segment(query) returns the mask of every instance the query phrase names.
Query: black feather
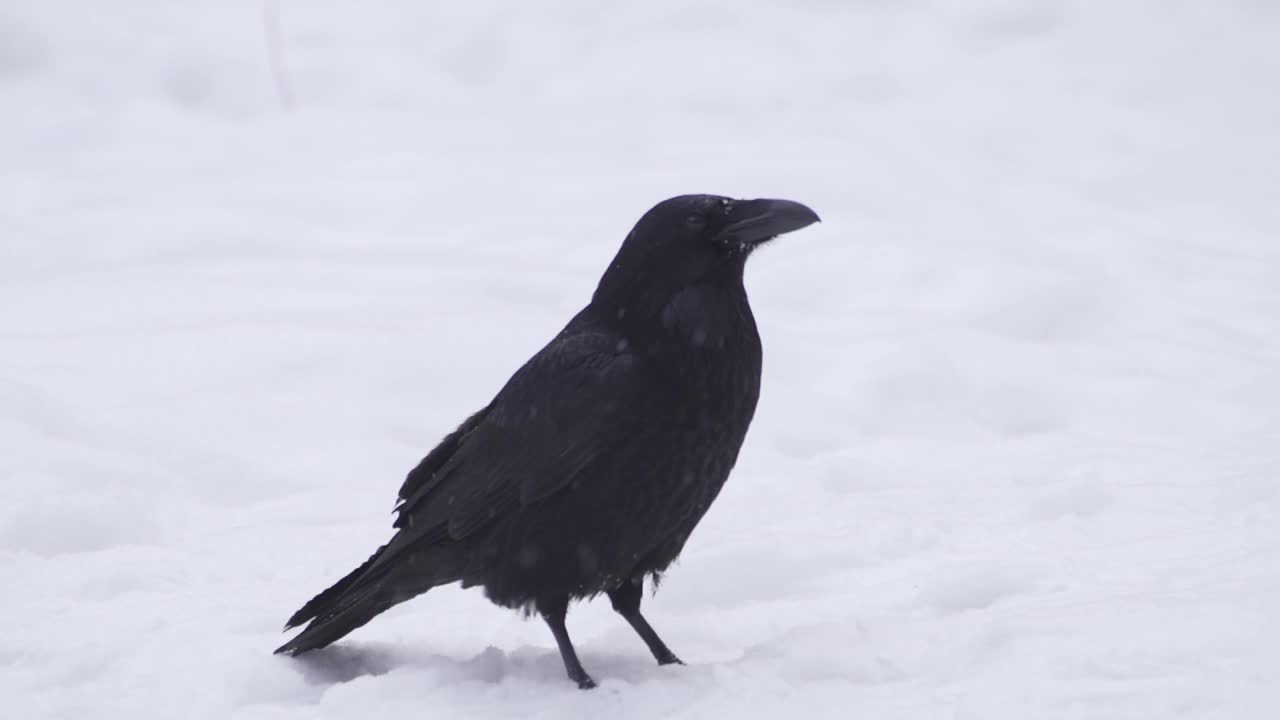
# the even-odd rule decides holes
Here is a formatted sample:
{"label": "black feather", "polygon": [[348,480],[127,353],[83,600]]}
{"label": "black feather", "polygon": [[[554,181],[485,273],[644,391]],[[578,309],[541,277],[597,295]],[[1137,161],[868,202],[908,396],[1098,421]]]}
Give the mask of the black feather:
{"label": "black feather", "polygon": [[677,661],[638,612],[643,577],[657,578],[674,561],[729,475],[753,417],[760,389],[761,345],[742,281],[744,264],[751,250],[776,235],[803,227],[818,219],[807,207],[785,201],[737,201],[714,196],[683,196],[660,203],[637,223],[604,275],[590,303],[516,373],[489,404],[455,429],[410,472],[400,488],[394,536],[362,565],[293,614],[287,628],[310,621],[303,633],[276,651],[294,655],[331,643],[391,606],[444,583],[479,585],[496,604],[539,611],[552,627],[571,676],[586,688],[593,684],[577,661],[562,622],[569,600],[606,593],[662,663]]}

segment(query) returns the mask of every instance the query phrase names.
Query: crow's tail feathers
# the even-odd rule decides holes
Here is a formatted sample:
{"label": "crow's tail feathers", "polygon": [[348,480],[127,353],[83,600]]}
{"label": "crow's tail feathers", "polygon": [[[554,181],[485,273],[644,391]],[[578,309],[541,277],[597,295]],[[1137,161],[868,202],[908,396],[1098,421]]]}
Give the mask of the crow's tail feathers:
{"label": "crow's tail feathers", "polygon": [[359,567],[344,577],[332,586],[315,596],[289,618],[284,629],[286,631],[329,613],[338,607],[341,597],[353,589],[384,551],[386,546],[382,546]]}
{"label": "crow's tail feathers", "polygon": [[299,635],[275,650],[275,654],[296,655],[327,646],[370,621],[374,617],[400,601],[381,591],[377,588],[369,588],[355,597],[346,599],[340,609],[312,621]]}
{"label": "crow's tail feathers", "polygon": [[445,571],[447,563],[434,564],[426,562],[416,564],[417,568],[432,567],[435,572],[426,573],[414,572],[411,577],[399,571],[394,560],[380,564],[376,562],[385,551],[384,545],[362,565],[308,602],[287,621],[285,631],[311,621],[300,634],[276,650],[276,654],[296,655],[326,646],[365,624],[378,614],[435,586],[452,580]]}
{"label": "crow's tail feathers", "polygon": [[366,623],[375,616],[393,604],[379,599],[380,590],[386,575],[385,565],[375,573],[370,569],[386,549],[383,545],[365,563],[313,598],[288,619],[285,631],[311,621],[301,634],[276,650],[276,654],[295,655],[326,646]]}

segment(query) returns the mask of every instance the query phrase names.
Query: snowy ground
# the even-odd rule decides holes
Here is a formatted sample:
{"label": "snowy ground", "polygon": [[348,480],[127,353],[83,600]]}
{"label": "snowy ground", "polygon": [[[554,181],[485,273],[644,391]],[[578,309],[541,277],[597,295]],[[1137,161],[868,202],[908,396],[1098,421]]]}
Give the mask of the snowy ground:
{"label": "snowy ground", "polygon": [[[281,2],[280,21],[292,110],[283,109],[267,66],[261,2],[10,2],[0,8],[0,605],[0,700],[5,718],[842,717],[871,718],[1274,718],[1280,707],[1280,175],[1280,6],[1267,2],[779,1],[599,3]],[[284,618],[387,538],[394,489],[423,452],[498,386],[582,304],[631,223],[655,201],[684,191],[796,198],[819,210],[825,223],[780,241],[754,260],[747,277],[766,347],[765,394],[735,475],[649,608],[653,622],[690,667],[660,669],[604,602],[575,609],[569,625],[602,689],[583,694],[566,681],[547,629],[490,605],[476,592],[444,588],[397,608],[328,651],[300,661],[271,656]]]}

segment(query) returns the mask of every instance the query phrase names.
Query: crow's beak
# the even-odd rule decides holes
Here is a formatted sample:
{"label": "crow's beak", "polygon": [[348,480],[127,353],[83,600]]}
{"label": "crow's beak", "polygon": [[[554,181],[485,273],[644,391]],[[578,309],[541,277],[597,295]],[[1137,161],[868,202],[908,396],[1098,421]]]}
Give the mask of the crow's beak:
{"label": "crow's beak", "polygon": [[767,241],[779,235],[794,231],[820,221],[819,217],[813,210],[802,204],[788,200],[768,199],[736,201],[726,217],[727,223],[716,236],[717,241],[728,247],[749,248]]}

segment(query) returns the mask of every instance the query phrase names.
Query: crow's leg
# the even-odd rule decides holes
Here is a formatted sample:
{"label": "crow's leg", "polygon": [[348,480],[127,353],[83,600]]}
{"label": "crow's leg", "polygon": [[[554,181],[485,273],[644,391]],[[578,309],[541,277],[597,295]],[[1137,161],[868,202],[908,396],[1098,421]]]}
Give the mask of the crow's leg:
{"label": "crow's leg", "polygon": [[643,589],[643,577],[627,581],[617,588],[608,592],[613,607],[633,628],[644,641],[659,664],[683,664],[662,641],[640,612],[640,607]]}
{"label": "crow's leg", "polygon": [[549,600],[541,599],[537,602],[537,609],[550,628],[556,641],[569,678],[575,681],[581,689],[591,689],[597,685],[583,668],[569,637],[565,623],[569,599],[566,595]]}

